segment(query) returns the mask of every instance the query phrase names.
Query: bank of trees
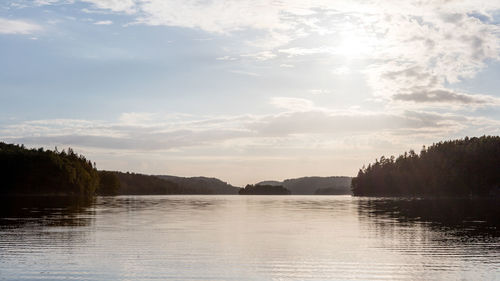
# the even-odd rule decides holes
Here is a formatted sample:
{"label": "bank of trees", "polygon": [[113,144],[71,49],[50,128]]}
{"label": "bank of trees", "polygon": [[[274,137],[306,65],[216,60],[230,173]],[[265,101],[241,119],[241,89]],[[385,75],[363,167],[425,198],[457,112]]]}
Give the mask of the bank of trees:
{"label": "bank of trees", "polygon": [[500,136],[483,136],[442,142],[437,143],[427,148],[423,147],[419,155],[412,150],[396,158],[392,156],[388,158],[383,156],[367,166],[359,170],[357,177],[353,178],[351,187],[354,195],[365,196],[466,196],[475,195],[482,196],[494,194],[498,195],[500,187]]}
{"label": "bank of trees", "polygon": [[109,172],[115,175],[118,179],[120,183],[120,188],[117,194],[124,195],[157,195],[180,194],[197,194],[194,191],[180,187],[178,184],[150,175],[139,174],[133,173],[113,172]]}
{"label": "bank of trees", "polygon": [[99,178],[99,187],[97,190],[97,194],[107,196],[118,195],[121,189],[121,183],[116,173],[115,172],[107,171],[100,171],[98,172]]}
{"label": "bank of trees", "polygon": [[290,191],[282,186],[264,185],[248,185],[244,187],[246,188],[241,188],[238,193],[241,195],[290,195],[291,193]]}
{"label": "bank of trees", "polygon": [[27,149],[22,145],[7,144],[0,141],[0,167],[1,175],[0,194],[13,194],[17,195],[28,194],[41,194],[81,196],[89,197],[95,194],[99,186],[99,175],[94,165],[82,155],[78,155],[70,148],[60,151],[43,150],[43,148],[35,149]]}
{"label": "bank of trees", "polygon": [[139,195],[172,194],[216,194],[237,193],[237,188],[215,179],[201,177],[197,178],[183,179],[191,184],[181,184],[169,179],[182,179],[177,177],[165,177],[132,173],[127,173],[112,171],[98,171],[93,163],[82,155],[77,154],[70,148],[61,151],[55,150],[46,150],[42,148],[34,149],[27,149],[23,145],[7,144],[0,141],[0,195],[54,195],[88,197],[96,195]]}

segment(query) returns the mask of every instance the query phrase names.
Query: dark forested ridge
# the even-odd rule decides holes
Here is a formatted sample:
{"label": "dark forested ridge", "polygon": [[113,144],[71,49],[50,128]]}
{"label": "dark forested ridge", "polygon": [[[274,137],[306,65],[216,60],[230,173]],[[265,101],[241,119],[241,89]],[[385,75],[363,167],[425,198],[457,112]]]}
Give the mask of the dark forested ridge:
{"label": "dark forested ridge", "polygon": [[297,195],[332,195],[351,194],[351,177],[340,176],[322,177],[314,176],[312,177],[304,177],[292,179],[287,179],[282,182],[278,181],[265,181],[257,183],[260,185],[273,185],[282,186],[291,191],[292,194]]}
{"label": "dark forested ridge", "polygon": [[28,194],[49,195],[93,196],[99,187],[99,176],[97,171],[90,161],[86,159],[83,155],[78,155],[70,147],[66,151],[62,150],[61,152],[41,149],[27,149],[21,145],[7,144],[0,141],[0,159],[1,181],[0,194],[5,195],[24,195]]}
{"label": "dark forested ridge", "polygon": [[78,155],[70,148],[64,151],[37,149],[27,149],[22,145],[7,144],[0,142],[0,154],[1,176],[0,195],[57,195],[90,197],[96,195],[148,195],[171,194],[236,194],[239,189],[217,179],[200,177],[194,178],[184,178],[169,176],[158,176],[110,171],[98,171],[94,165],[82,155]]}
{"label": "dark forested ridge", "polygon": [[97,191],[98,196],[99,195],[105,195],[109,196],[116,195],[120,192],[121,188],[121,183],[116,173],[117,172],[105,171],[100,171],[98,172],[99,178],[99,187]]}
{"label": "dark forested ridge", "polygon": [[499,195],[500,185],[500,136],[483,136],[436,143],[417,154],[413,151],[407,152],[397,158],[393,157],[388,158],[382,157],[374,163],[360,169],[357,177],[352,179],[352,190],[354,195],[364,196],[478,196]]}
{"label": "dark forested ridge", "polygon": [[120,188],[117,194],[126,195],[134,195],[187,194],[236,194],[238,189],[226,183],[214,178],[196,177],[190,178],[186,178],[171,176],[161,176],[138,174],[134,173],[112,172],[116,175],[120,183]]}
{"label": "dark forested ridge", "polygon": [[238,194],[243,195],[290,195],[291,193],[289,190],[282,186],[270,185],[248,185],[244,187],[246,188],[241,188],[238,193]]}
{"label": "dark forested ridge", "polygon": [[156,177],[178,184],[181,188],[195,192],[198,194],[237,194],[239,189],[240,188],[231,185],[216,178],[202,177],[181,177],[166,175],[160,175]]}
{"label": "dark forested ridge", "polygon": [[157,195],[180,194],[193,194],[192,191],[183,189],[176,184],[172,182],[158,178],[158,177],[150,175],[138,174],[134,173],[112,172],[118,179],[120,183],[120,188],[118,191],[118,195]]}

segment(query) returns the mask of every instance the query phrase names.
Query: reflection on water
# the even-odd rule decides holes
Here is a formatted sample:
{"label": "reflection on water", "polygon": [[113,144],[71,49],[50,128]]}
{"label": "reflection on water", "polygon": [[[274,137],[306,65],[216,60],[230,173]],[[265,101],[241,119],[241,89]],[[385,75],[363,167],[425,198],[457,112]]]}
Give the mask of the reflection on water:
{"label": "reflection on water", "polygon": [[441,231],[448,230],[456,234],[471,236],[475,235],[482,236],[491,236],[496,237],[500,236],[500,200],[483,198],[473,199],[466,198],[456,199],[447,198],[433,199],[410,199],[400,198],[396,199],[386,198],[381,198],[371,199],[365,198],[358,201],[358,207],[359,215],[361,219],[365,218],[374,223],[378,223],[387,219],[400,225],[410,224],[417,225],[423,224]]}
{"label": "reflection on water", "polygon": [[0,226],[7,227],[5,226],[18,227],[28,224],[50,226],[81,226],[88,225],[94,217],[92,213],[86,213],[93,210],[88,208],[93,204],[94,199],[86,199],[75,197],[68,197],[62,196],[58,197],[38,196],[23,196],[17,197],[0,197]]}
{"label": "reflection on water", "polygon": [[424,280],[492,280],[500,278],[500,246],[498,201],[484,200],[417,200],[368,198],[355,198],[347,196],[135,196],[101,197],[92,202],[66,201],[57,202],[41,201],[3,201],[0,216],[0,280],[54,280],[63,279],[106,280],[161,280],[166,279],[207,280],[385,280],[389,279]]}
{"label": "reflection on water", "polygon": [[[380,249],[399,253],[409,256],[415,256],[419,259],[430,260],[426,268],[435,270],[450,269],[456,269],[464,272],[456,278],[466,276],[470,279],[491,280],[500,278],[498,268],[500,261],[500,233],[499,200],[495,199],[410,199],[367,198],[358,200],[358,214],[363,226],[367,228],[366,232],[376,237],[380,242]],[[466,274],[476,270],[479,275]]]}

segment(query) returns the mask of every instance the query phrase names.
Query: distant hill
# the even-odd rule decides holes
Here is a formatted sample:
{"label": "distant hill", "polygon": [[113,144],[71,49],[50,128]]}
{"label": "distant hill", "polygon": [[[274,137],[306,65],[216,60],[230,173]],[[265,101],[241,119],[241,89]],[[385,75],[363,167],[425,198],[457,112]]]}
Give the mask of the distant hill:
{"label": "distant hill", "polygon": [[120,187],[118,189],[117,193],[120,195],[156,195],[179,194],[190,194],[194,193],[193,191],[180,188],[177,184],[169,181],[158,178],[154,176],[141,174],[132,173],[114,172],[109,172],[114,174],[118,178]]}
{"label": "distant hill", "polygon": [[331,177],[305,177],[293,179],[287,179],[282,182],[278,181],[263,181],[256,184],[261,185],[267,185],[282,186],[291,191],[292,194],[297,195],[314,195],[312,194],[321,195],[333,195],[352,194],[350,189],[351,183],[351,178],[343,176],[333,176]]}
{"label": "distant hill", "polygon": [[156,177],[162,179],[167,180],[176,184],[181,188],[190,190],[195,191],[199,194],[238,194],[239,188],[231,185],[216,178],[200,177],[182,177],[166,175],[157,175]]}
{"label": "distant hill", "polygon": [[270,180],[268,181],[262,181],[256,184],[261,185],[266,185],[279,186],[283,185],[283,182],[279,181]]}
{"label": "distant hill", "polygon": [[120,186],[117,193],[121,195],[156,195],[179,194],[237,194],[239,188],[231,186],[226,183],[214,178],[197,177],[187,178],[172,176],[162,176],[138,174],[135,173],[109,172],[114,174],[118,179]]}

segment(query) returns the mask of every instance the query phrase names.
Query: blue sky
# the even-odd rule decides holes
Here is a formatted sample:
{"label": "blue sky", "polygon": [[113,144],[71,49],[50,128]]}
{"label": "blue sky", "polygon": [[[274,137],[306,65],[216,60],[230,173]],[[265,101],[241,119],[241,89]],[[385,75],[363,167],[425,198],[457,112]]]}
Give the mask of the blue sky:
{"label": "blue sky", "polygon": [[355,175],[360,167],[383,155],[397,154],[442,140],[471,136],[500,134],[500,61],[500,1],[383,1],[340,1],[312,0],[255,1],[101,0],[9,0],[0,2],[0,141],[22,143],[30,147],[63,148],[70,146],[97,163],[100,169],[131,171],[153,174],[196,175],[214,176],[238,185],[269,179],[280,179],[310,175]]}

